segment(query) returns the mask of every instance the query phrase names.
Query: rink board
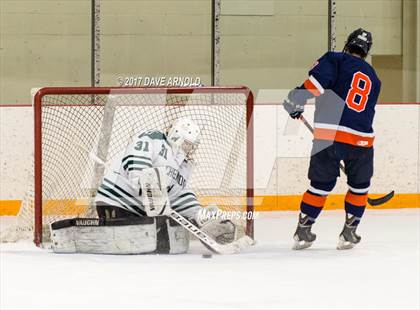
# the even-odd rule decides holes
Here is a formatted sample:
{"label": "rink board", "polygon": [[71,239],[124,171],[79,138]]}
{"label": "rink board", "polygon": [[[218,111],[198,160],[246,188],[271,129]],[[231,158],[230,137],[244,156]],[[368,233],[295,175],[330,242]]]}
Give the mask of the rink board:
{"label": "rink board", "polygon": [[[301,195],[273,195],[271,196],[256,196],[254,199],[254,210],[259,212],[264,211],[296,211],[300,209]],[[85,213],[89,206],[88,200],[49,200],[43,206],[43,215],[55,215],[57,214],[69,216],[77,216]],[[372,207],[368,205],[368,208],[377,209],[418,208],[420,205],[420,194],[396,194],[392,200],[384,205]],[[216,204],[223,209],[223,205],[216,203],[220,201],[235,201],[237,204],[230,203],[229,206],[235,205],[239,206],[234,210],[246,210],[245,197],[199,197],[199,200],[202,205]],[[13,216],[17,215],[23,202],[19,200],[4,200],[0,202],[0,216]],[[343,209],[345,195],[329,195],[324,210],[332,210]],[[377,194],[371,195],[369,197],[376,198],[384,194]]]}
{"label": "rink board", "polygon": [[[255,165],[254,178],[256,198],[255,203],[256,210],[266,211],[283,210],[295,210],[299,207],[300,195],[308,188],[307,172],[312,136],[299,122],[293,122],[279,106],[272,104],[261,104],[257,103],[254,110],[255,142]],[[371,193],[381,195],[395,189],[396,195],[384,208],[411,208],[420,206],[419,189],[419,104],[387,104],[376,106],[375,130],[377,137],[375,141],[375,173],[372,183]],[[10,215],[17,214],[25,193],[28,189],[32,172],[33,146],[33,107],[0,107],[0,164],[2,177],[0,181],[0,215]],[[345,178],[340,178],[333,194],[328,198],[326,209],[342,209],[343,196],[347,190]],[[313,116],[313,106],[308,105],[305,113],[310,121]],[[59,204],[52,200],[51,205]]]}

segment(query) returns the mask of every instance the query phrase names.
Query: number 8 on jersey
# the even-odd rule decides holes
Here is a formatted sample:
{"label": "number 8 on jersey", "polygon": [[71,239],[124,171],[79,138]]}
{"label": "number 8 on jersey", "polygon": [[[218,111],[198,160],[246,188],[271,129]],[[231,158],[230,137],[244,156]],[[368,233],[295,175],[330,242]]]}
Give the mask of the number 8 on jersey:
{"label": "number 8 on jersey", "polygon": [[372,85],[372,83],[368,75],[365,74],[360,71],[354,73],[353,78],[351,83],[351,87],[347,95],[346,100],[346,105],[351,109],[357,112],[361,112],[364,111],[368,100]]}

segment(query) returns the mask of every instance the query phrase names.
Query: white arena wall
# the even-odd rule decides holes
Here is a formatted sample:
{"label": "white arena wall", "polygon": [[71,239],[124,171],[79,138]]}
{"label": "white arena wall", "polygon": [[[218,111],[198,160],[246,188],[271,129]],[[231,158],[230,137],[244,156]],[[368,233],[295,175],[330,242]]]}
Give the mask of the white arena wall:
{"label": "white arena wall", "polygon": [[[282,107],[272,104],[263,103],[267,97],[260,94],[257,99],[254,112],[255,138],[254,148],[255,156],[255,181],[256,195],[298,196],[305,191],[309,183],[306,177],[311,145],[311,135],[301,122],[290,120]],[[419,125],[420,113],[420,105],[414,104],[397,104],[378,104],[374,128],[377,136],[375,142],[375,173],[372,186],[371,193],[386,193],[393,189],[398,194],[415,194],[418,203],[420,176],[420,129]],[[31,183],[33,150],[33,109],[29,106],[0,107],[0,201],[4,205],[7,201],[23,199],[24,195]],[[344,194],[346,190],[345,178],[341,178],[333,194]],[[308,105],[305,113],[308,119],[312,119],[314,105]],[[395,207],[405,207],[399,205]]]}

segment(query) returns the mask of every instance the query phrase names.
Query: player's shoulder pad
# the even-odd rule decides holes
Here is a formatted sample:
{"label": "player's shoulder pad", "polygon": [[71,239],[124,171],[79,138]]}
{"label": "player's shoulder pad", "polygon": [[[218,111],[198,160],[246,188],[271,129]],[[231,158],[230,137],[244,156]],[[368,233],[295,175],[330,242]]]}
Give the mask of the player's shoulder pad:
{"label": "player's shoulder pad", "polygon": [[324,57],[329,60],[333,61],[342,60],[343,56],[343,53],[341,52],[328,51],[321,57]]}
{"label": "player's shoulder pad", "polygon": [[341,60],[343,55],[342,54],[342,53],[337,52],[333,52],[329,51],[322,55],[314,64],[311,69],[311,70],[313,69],[320,63],[325,65],[326,64],[332,64],[337,62]]}
{"label": "player's shoulder pad", "polygon": [[138,135],[139,140],[140,139],[144,137],[146,137],[153,140],[165,140],[166,142],[166,136],[163,132],[156,130],[151,130],[142,133]]}

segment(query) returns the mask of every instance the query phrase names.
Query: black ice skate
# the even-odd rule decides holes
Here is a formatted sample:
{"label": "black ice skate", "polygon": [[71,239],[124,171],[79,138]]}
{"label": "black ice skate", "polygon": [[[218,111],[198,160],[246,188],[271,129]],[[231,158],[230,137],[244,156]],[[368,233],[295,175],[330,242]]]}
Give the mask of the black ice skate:
{"label": "black ice skate", "polygon": [[355,245],[361,241],[361,237],[360,236],[356,234],[357,225],[360,220],[360,218],[346,214],[346,221],[342,231],[339,236],[339,241],[337,247],[338,250],[344,250],[353,248]]}
{"label": "black ice skate", "polygon": [[299,219],[298,226],[295,233],[293,239],[294,237],[295,242],[293,248],[295,250],[300,250],[308,248],[312,245],[313,241],[315,241],[316,237],[316,235],[311,232],[312,225],[315,221],[316,220],[312,218],[307,215],[300,213],[299,215]]}

